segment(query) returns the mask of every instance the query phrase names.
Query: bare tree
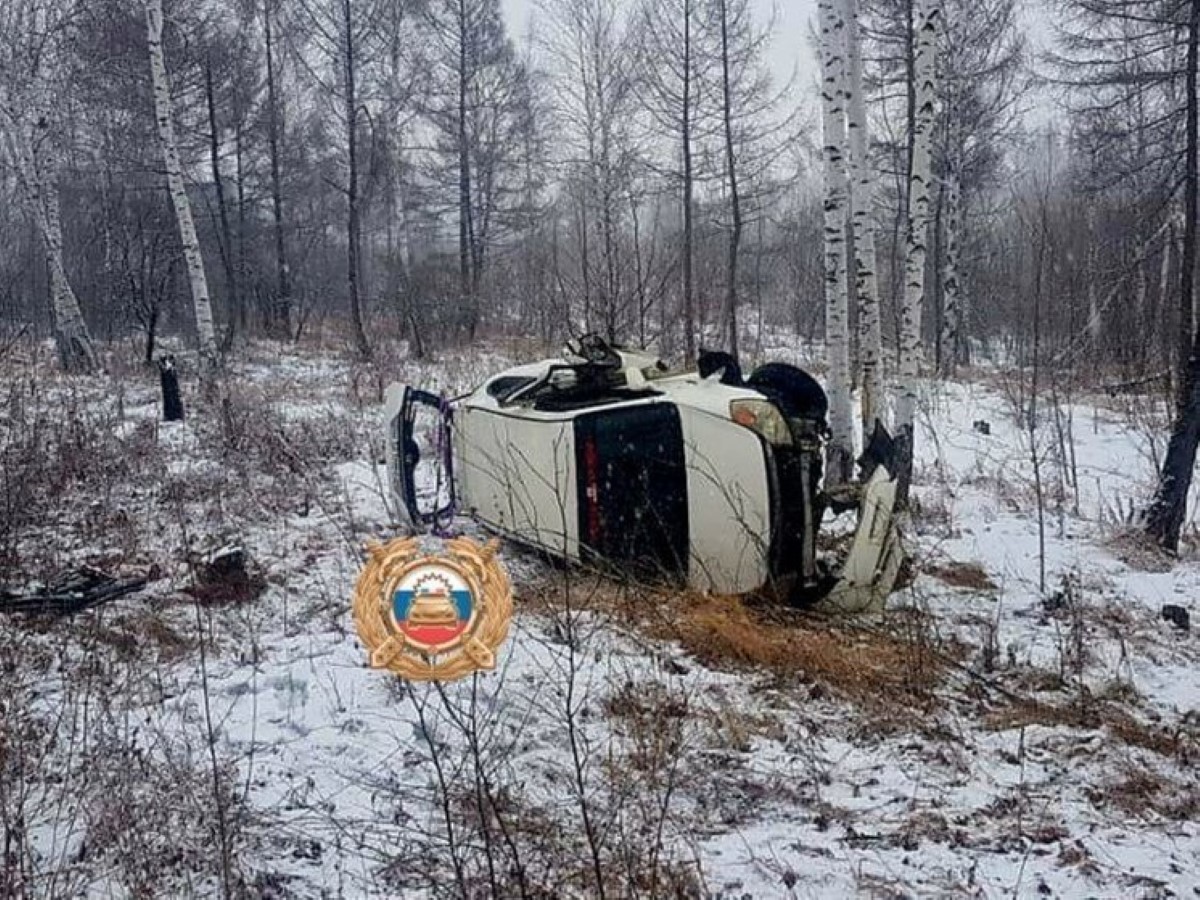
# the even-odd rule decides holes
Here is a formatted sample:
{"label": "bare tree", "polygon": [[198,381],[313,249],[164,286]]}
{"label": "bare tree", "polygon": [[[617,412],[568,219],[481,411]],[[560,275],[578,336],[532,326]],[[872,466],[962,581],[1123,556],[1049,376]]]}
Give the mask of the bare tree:
{"label": "bare tree", "polygon": [[[1167,336],[1164,355],[1177,355],[1174,421],[1157,488],[1146,515],[1147,533],[1171,553],[1178,547],[1200,436],[1200,367],[1195,320],[1197,181],[1197,52],[1200,6],[1195,0],[1170,0],[1134,5],[1116,0],[1064,0],[1065,26],[1061,52],[1055,59],[1061,79],[1070,89],[1079,150],[1093,197],[1120,196],[1120,218],[1111,215],[1102,199],[1093,199],[1086,232],[1098,242],[1107,216],[1121,231],[1109,238],[1108,257],[1122,244],[1128,247],[1108,296],[1126,298],[1126,310],[1097,299],[1093,288],[1089,300],[1090,344],[1100,346],[1107,332],[1124,327],[1115,344],[1123,350],[1134,350],[1143,363],[1153,343],[1147,339],[1159,319],[1175,320],[1176,337]],[[1182,194],[1182,241],[1177,257],[1175,302],[1173,310],[1160,286],[1159,309],[1151,311],[1149,290],[1152,280],[1166,286],[1170,279],[1151,278],[1154,246],[1159,245],[1160,267],[1172,266],[1173,228]]]}
{"label": "bare tree", "polygon": [[[1197,450],[1200,445],[1200,329],[1196,330],[1177,400],[1174,424],[1159,478],[1158,488],[1146,517],[1147,533],[1163,547],[1173,553],[1177,548],[1186,511],[1187,496],[1193,479]],[[1180,305],[1183,310],[1193,310],[1196,272],[1198,197],[1200,193],[1200,102],[1197,95],[1197,77],[1200,70],[1200,0],[1186,2],[1186,33],[1185,91],[1186,101],[1184,181],[1183,186],[1184,223],[1180,272]]]}
{"label": "bare tree", "polygon": [[343,68],[342,92],[347,150],[347,280],[355,344],[361,357],[370,358],[372,350],[366,333],[362,307],[360,254],[362,225],[360,205],[358,143],[360,107],[357,89],[359,44],[352,0],[340,0],[340,14],[341,61]]}
{"label": "bare tree", "polygon": [[364,213],[363,157],[360,145],[370,124],[370,94],[365,76],[381,54],[379,27],[383,7],[375,0],[304,0],[301,5],[311,45],[324,61],[323,68],[308,70],[339,127],[339,147],[344,177],[335,185],[345,202],[345,282],[350,315],[351,335],[356,352],[365,360],[372,356],[372,348],[368,337],[364,307],[367,292],[365,288],[363,225]]}
{"label": "bare tree", "polygon": [[292,281],[288,257],[284,224],[282,176],[281,171],[281,145],[286,131],[283,102],[279,90],[279,68],[276,29],[278,0],[261,0],[261,5],[267,97],[267,132],[270,174],[270,187],[276,274],[276,296],[269,319],[270,326],[277,334],[290,335],[292,328]]}
{"label": "bare tree", "polygon": [[506,219],[522,200],[519,160],[524,130],[534,127],[529,80],[505,30],[498,0],[437,0],[425,8],[425,33],[430,37],[430,86],[422,108],[439,135],[432,176],[452,187],[457,220],[459,293],[457,323],[468,339],[474,339],[482,317],[481,292],[492,251],[510,223]]}
{"label": "bare tree", "polygon": [[[627,229],[632,228],[630,202],[638,153],[632,132],[637,118],[635,87],[634,51],[628,23],[621,18],[619,5],[611,0],[554,0],[543,5],[549,16],[549,29],[544,41],[554,66],[554,116],[557,127],[564,179],[577,194],[582,213],[576,221],[579,277],[576,290],[581,295],[585,327],[591,330],[598,325],[612,342],[624,338],[638,320],[638,271],[629,272]],[[592,265],[592,247],[598,247],[599,265]]]}
{"label": "bare tree", "polygon": [[[720,46],[722,98],[722,118],[724,135],[725,161],[732,224],[730,229],[725,306],[725,320],[730,350],[734,357],[738,355],[737,289],[739,255],[742,233],[742,213],[734,135],[734,98],[731,75],[730,22],[730,0],[717,0],[721,41]],[[739,11],[743,16],[746,12],[746,4],[742,2]]]}
{"label": "bare tree", "polygon": [[706,67],[713,54],[704,51],[700,0],[662,0],[645,4],[643,15],[643,76],[644,96],[654,121],[669,135],[678,153],[678,168],[667,166],[676,173],[681,204],[682,224],[680,256],[684,351],[688,361],[696,357],[697,307],[694,276],[695,248],[696,141],[705,128],[700,112],[699,86],[707,79]]}
{"label": "bare tree", "polygon": [[953,375],[958,365],[966,361],[970,299],[960,255],[970,210],[977,202],[986,204],[988,194],[998,188],[1004,171],[1005,149],[1021,125],[1021,104],[1030,82],[1024,68],[1024,39],[1017,26],[1014,0],[947,0],[943,5],[938,48],[939,96],[943,99],[937,112],[934,149],[934,168],[939,184],[936,220],[941,223],[940,259],[933,259],[933,267],[940,268],[941,316],[933,321],[936,331],[935,358],[940,375]]}
{"label": "bare tree", "polygon": [[766,210],[779,194],[778,164],[783,148],[795,141],[797,115],[788,111],[786,97],[790,84],[775,89],[765,63],[772,35],[772,24],[755,22],[753,5],[747,0],[711,0],[714,4],[709,13],[718,36],[715,49],[720,62],[714,75],[719,78],[720,120],[725,193],[722,225],[728,233],[722,331],[728,335],[729,347],[736,357],[739,349],[738,312],[744,277],[742,262],[745,230],[761,223]]}
{"label": "bare tree", "polygon": [[209,47],[204,63],[204,89],[209,128],[209,163],[216,195],[220,228],[219,235],[219,249],[224,273],[227,298],[227,322],[221,350],[227,353],[232,346],[239,320],[244,318],[239,280],[234,251],[234,243],[226,194],[226,185],[221,166],[221,128],[218,121],[217,98],[212,51]]}

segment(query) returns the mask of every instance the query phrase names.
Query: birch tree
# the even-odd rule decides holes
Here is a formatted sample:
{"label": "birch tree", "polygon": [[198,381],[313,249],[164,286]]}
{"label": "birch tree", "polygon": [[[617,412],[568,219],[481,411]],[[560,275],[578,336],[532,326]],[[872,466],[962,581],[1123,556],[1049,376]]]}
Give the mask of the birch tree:
{"label": "birch tree", "polygon": [[6,111],[5,119],[12,125],[5,135],[6,150],[14,162],[22,194],[43,244],[50,284],[52,324],[60,364],[69,372],[90,372],[97,368],[98,362],[93,343],[65,268],[56,168],[46,152],[40,162],[30,147],[37,143],[23,132],[20,124]]}
{"label": "birch tree", "polygon": [[958,153],[952,148],[945,170],[944,253],[942,299],[942,320],[939,338],[938,369],[941,376],[952,376],[962,355],[963,336],[962,332],[963,316],[959,265],[960,251],[959,245],[962,225],[962,164]]}
{"label": "birch tree", "polygon": [[50,70],[70,10],[53,0],[10,0],[0,12],[0,32],[6,36],[0,49],[0,149],[10,158],[27,211],[41,240],[49,274],[52,326],[61,366],[68,372],[92,372],[98,365],[95,349],[65,267],[59,201],[56,117],[64,104]]}
{"label": "birch tree", "polygon": [[208,284],[190,202],[187,194],[173,121],[173,110],[163,44],[163,15],[162,0],[144,0],[155,116],[164,159],[169,191],[181,239],[194,311],[196,331],[202,361],[209,374],[220,364]]}
{"label": "birch tree", "polygon": [[822,75],[823,144],[825,192],[824,227],[825,332],[828,367],[827,391],[829,395],[831,436],[827,457],[826,479],[833,485],[845,482],[852,477],[853,445],[853,417],[851,399],[846,231],[850,186],[846,162],[846,88],[845,84],[846,42],[845,18],[840,0],[822,0],[818,5]]}
{"label": "birch tree", "polygon": [[902,449],[901,472],[902,494],[906,495],[908,482],[911,478],[915,411],[917,402],[922,351],[922,313],[926,292],[925,278],[930,217],[929,213],[932,176],[932,151],[936,90],[936,42],[940,13],[939,0],[917,0],[914,34],[912,148],[908,197],[908,229],[905,268],[905,289],[900,318],[899,349],[899,393],[896,409],[896,426]]}
{"label": "birch tree", "polygon": [[858,309],[859,361],[861,372],[861,418],[864,442],[868,441],[877,421],[885,422],[882,358],[882,332],[876,266],[875,178],[869,154],[870,139],[866,113],[858,0],[845,0],[848,70],[848,124],[849,134],[852,230],[855,255],[855,291]]}

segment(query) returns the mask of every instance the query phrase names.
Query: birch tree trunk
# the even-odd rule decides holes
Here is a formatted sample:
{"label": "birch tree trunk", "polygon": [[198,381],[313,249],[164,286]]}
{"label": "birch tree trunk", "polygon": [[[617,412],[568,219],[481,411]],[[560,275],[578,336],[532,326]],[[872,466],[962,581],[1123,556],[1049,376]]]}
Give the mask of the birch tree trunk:
{"label": "birch tree trunk", "polygon": [[145,0],[149,52],[155,113],[168,181],[168,186],[180,233],[192,297],[199,348],[203,365],[209,375],[220,364],[215,332],[211,302],[202,256],[184,180],[173,123],[171,98],[162,40],[163,20],[162,0]]}
{"label": "birch tree trunk", "polygon": [[50,280],[52,323],[60,363],[65,371],[75,373],[91,372],[98,368],[98,359],[77,299],[65,271],[61,225],[55,163],[51,159],[41,168],[30,149],[32,143],[14,115],[9,113],[5,136],[5,145],[17,171],[17,176],[30,213],[42,238]]}
{"label": "birch tree trunk", "polygon": [[824,206],[824,261],[826,346],[828,366],[827,392],[829,397],[831,436],[827,454],[826,480],[830,486],[848,481],[852,474],[853,446],[853,418],[850,389],[849,304],[846,264],[847,255],[846,242],[847,207],[850,193],[845,153],[846,141],[845,114],[845,24],[840,0],[821,0],[819,6],[822,82],[824,169],[826,196]]}
{"label": "birch tree trunk", "polygon": [[940,359],[942,377],[951,377],[956,373],[958,364],[962,361],[962,329],[963,315],[959,266],[959,253],[961,222],[961,176],[958,161],[952,160],[949,165],[946,177],[945,248],[945,258],[943,280],[943,315],[941,337],[942,353]]}
{"label": "birch tree trunk", "polygon": [[899,341],[899,359],[900,381],[896,416],[897,436],[901,445],[900,474],[902,499],[907,499],[907,485],[911,478],[915,412],[918,394],[922,344],[922,310],[924,302],[930,201],[932,145],[936,91],[935,47],[940,15],[939,0],[917,0],[914,42],[913,84],[912,155],[908,202],[909,216],[905,271],[905,292],[901,315]]}
{"label": "birch tree trunk", "polygon": [[859,358],[861,369],[861,419],[864,442],[868,441],[877,420],[886,424],[883,381],[881,320],[878,291],[875,233],[877,226],[874,212],[875,180],[869,156],[869,132],[866,119],[861,42],[858,24],[858,0],[844,0],[846,21],[849,72],[848,97],[852,229],[855,253],[855,290],[858,307]]}

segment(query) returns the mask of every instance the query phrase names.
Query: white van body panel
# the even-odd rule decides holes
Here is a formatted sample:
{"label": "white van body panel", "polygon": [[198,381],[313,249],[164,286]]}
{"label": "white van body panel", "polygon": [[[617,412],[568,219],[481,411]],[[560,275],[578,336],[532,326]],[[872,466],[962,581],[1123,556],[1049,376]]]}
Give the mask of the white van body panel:
{"label": "white van body panel", "polygon": [[458,482],[461,508],[490,527],[516,539],[574,559],[579,559],[575,460],[573,426],[570,418],[533,418],[510,415],[484,404],[465,403],[455,411],[455,444]]}

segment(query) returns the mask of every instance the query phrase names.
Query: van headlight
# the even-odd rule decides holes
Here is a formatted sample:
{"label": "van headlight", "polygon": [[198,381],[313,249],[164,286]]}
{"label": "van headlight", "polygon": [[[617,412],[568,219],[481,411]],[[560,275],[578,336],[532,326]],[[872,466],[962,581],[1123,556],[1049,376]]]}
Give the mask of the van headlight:
{"label": "van headlight", "polygon": [[776,446],[792,446],[792,434],[786,420],[780,410],[768,400],[752,399],[740,399],[730,402],[730,411],[733,421],[756,432],[769,443]]}

